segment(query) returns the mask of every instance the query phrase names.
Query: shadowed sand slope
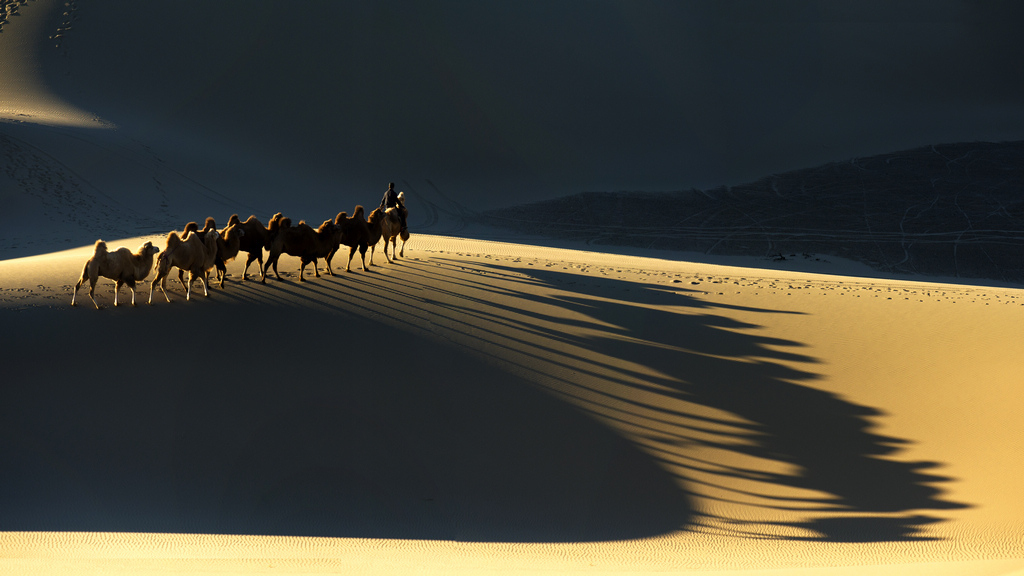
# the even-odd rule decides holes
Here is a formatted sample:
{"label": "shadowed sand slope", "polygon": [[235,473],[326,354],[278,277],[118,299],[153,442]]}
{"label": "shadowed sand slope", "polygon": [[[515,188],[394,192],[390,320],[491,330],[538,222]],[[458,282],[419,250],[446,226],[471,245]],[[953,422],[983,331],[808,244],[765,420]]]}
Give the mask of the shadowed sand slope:
{"label": "shadowed sand slope", "polygon": [[[473,357],[355,315],[241,302],[230,292],[210,302],[178,302],[158,308],[104,311],[98,315],[62,310],[6,314],[5,328],[20,335],[5,350],[13,358],[28,358],[47,346],[54,325],[63,325],[69,338],[60,362],[19,362],[8,371],[3,401],[4,474],[0,530],[46,531],[181,532],[454,540],[551,541],[630,539],[673,530],[691,522],[688,499],[664,470],[630,443],[571,406]],[[271,285],[268,293],[303,299],[300,289]]]}
{"label": "shadowed sand slope", "polygon": [[[299,284],[296,259],[282,259],[283,281],[239,283],[241,263],[232,262],[227,288],[189,302],[172,282],[172,303],[102,309],[70,308],[69,284],[90,248],[2,263],[5,373],[0,429],[4,474],[0,526],[8,540],[54,531],[42,549],[11,545],[17,558],[45,558],[47,546],[83,546],[71,532],[249,534],[255,539],[226,544],[239,559],[281,553],[291,545],[270,535],[344,537],[309,541],[319,555],[353,553],[366,561],[417,540],[441,566],[466,570],[473,566],[580,569],[591,563],[618,570],[786,568],[1021,558],[1020,479],[1019,356],[1014,353],[1024,301],[1018,290],[877,281],[724,267],[418,235],[409,259]],[[158,537],[129,536],[123,554],[144,554]],[[469,545],[452,556],[453,540]],[[105,284],[97,300],[112,302]]]}

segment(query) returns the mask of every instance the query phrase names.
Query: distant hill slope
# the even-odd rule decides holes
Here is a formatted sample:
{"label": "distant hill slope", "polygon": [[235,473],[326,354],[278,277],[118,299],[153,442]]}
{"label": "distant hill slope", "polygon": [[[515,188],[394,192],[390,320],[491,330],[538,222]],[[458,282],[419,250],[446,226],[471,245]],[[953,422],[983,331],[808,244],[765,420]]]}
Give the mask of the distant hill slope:
{"label": "distant hill slope", "polygon": [[1024,142],[946,144],[864,158],[769,176],[751,183],[734,187],[666,193],[619,192],[611,193],[583,193],[554,200],[490,211],[485,214],[491,224],[554,237],[584,239],[597,243],[717,254],[780,257],[810,253],[834,255],[860,261],[880,271],[1024,283]]}

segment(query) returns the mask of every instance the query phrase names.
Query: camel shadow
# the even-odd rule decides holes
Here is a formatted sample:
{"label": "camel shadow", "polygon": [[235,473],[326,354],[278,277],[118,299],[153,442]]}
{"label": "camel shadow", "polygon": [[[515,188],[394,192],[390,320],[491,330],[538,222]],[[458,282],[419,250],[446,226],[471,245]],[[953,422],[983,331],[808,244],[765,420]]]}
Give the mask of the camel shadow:
{"label": "camel shadow", "polygon": [[[778,527],[802,529],[791,538],[836,541],[904,541],[925,539],[919,529],[940,519],[922,514],[967,507],[944,499],[938,485],[950,479],[935,473],[940,463],[889,459],[911,441],[878,434],[871,419],[884,415],[880,409],[862,405],[808,385],[820,377],[811,370],[820,361],[803,353],[801,343],[757,334],[757,327],[729,316],[738,307],[720,304],[682,287],[589,276],[546,268],[529,269],[489,264],[480,266],[474,276],[515,278],[529,288],[521,290],[515,307],[524,325],[548,327],[551,341],[579,357],[565,361],[584,376],[548,385],[557,389],[572,389],[576,403],[597,417],[620,425],[666,468],[675,471],[684,486],[701,486],[702,497],[727,501],[754,496],[781,510],[805,510],[821,518],[800,522],[776,523]],[[700,461],[693,456],[709,450],[784,466],[786,472]],[[737,536],[764,537],[733,518],[719,518],[704,512],[695,515],[688,530],[710,523],[729,526]],[[709,435],[705,409],[666,409],[673,399],[731,416]],[[737,493],[736,481],[766,488],[763,492]],[[766,316],[800,312],[747,308],[742,311]],[[601,367],[580,351],[591,351],[606,359]],[[820,494],[812,497],[778,497],[778,493]],[[507,322],[511,310],[498,310],[493,314]],[[593,401],[594,391],[606,399]],[[649,422],[638,427],[638,417]]]}
{"label": "camel shadow", "polygon": [[[346,274],[305,283],[239,284],[216,299],[201,299],[184,306],[152,306],[100,315],[60,309],[4,314],[5,384],[0,391],[0,530],[212,533],[518,542],[573,542],[623,540],[726,524],[736,537],[765,538],[763,529],[695,507],[694,500],[760,497],[767,507],[807,510],[814,516],[784,524],[786,538],[845,542],[911,540],[942,511],[964,506],[941,499],[934,463],[886,459],[909,441],[873,433],[870,420],[882,412],[810,387],[818,361],[799,342],[762,335],[748,318],[800,312],[717,305],[690,289],[572,273],[434,258],[427,262],[410,259],[382,274]],[[93,334],[61,350],[62,362],[38,362],[56,326],[70,334]],[[80,369],[112,355],[116,341],[119,378]],[[795,472],[708,460],[705,453],[782,465]],[[784,490],[819,496],[774,496]]]}

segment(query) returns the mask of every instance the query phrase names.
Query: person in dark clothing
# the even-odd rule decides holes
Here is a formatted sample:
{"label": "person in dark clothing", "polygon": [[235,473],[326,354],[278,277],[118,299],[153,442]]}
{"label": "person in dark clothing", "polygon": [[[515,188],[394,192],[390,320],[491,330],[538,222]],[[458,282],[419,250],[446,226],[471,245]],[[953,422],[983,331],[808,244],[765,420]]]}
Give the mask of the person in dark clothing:
{"label": "person in dark clothing", "polygon": [[404,207],[402,199],[394,189],[394,183],[389,183],[389,187],[381,201],[380,208],[383,210],[393,207],[399,207],[398,213],[401,221],[401,231],[405,232],[407,229],[406,219]]}

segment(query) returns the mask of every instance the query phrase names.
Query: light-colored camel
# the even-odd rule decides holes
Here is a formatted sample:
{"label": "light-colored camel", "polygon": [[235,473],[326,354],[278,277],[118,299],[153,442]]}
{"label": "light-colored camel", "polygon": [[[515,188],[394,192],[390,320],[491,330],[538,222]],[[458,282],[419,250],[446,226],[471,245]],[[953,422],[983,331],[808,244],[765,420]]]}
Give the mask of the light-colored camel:
{"label": "light-colored camel", "polygon": [[150,242],[145,242],[134,254],[127,247],[121,247],[110,253],[104,240],[98,240],[95,245],[94,255],[85,263],[81,276],[74,288],[71,306],[75,306],[77,291],[87,279],[90,283],[89,296],[98,310],[100,307],[94,298],[94,290],[99,277],[115,280],[114,307],[118,306],[118,294],[122,285],[128,285],[132,293],[131,305],[135,306],[135,283],[146,278],[153,266],[153,256],[161,251]]}
{"label": "light-colored camel", "polygon": [[203,281],[204,295],[209,296],[208,288],[209,272],[215,265],[219,233],[214,229],[207,232],[189,232],[183,240],[173,231],[168,234],[166,247],[157,260],[157,275],[152,282],[149,303],[152,304],[152,295],[158,283],[167,301],[171,301],[166,292],[166,279],[173,267],[189,272],[189,279],[186,284],[179,274],[186,292],[186,300],[190,299],[192,282],[198,277]]}
{"label": "light-colored camel", "polygon": [[[394,262],[392,256],[397,259],[399,255],[404,258],[404,247],[410,236],[408,230],[402,230],[401,221],[398,211],[402,211],[407,221],[408,212],[402,203],[398,206],[389,208],[384,213],[384,218],[381,223],[382,237],[384,241],[384,253],[389,262]],[[403,242],[400,253],[397,244],[397,240],[400,236]],[[390,242],[392,246],[392,255],[388,254],[388,246]]]}

